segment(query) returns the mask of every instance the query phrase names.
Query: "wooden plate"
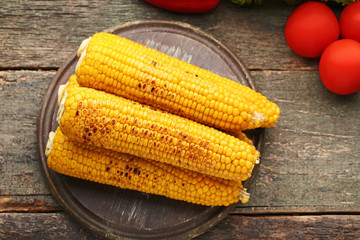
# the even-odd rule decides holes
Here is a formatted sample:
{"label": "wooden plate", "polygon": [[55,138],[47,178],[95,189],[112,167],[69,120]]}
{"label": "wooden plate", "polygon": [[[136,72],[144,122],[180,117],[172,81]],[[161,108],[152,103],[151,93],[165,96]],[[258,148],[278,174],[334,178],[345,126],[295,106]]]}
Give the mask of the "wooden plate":
{"label": "wooden plate", "polygon": [[[226,207],[207,207],[169,199],[164,197],[147,194],[135,191],[119,189],[114,187],[103,185],[58,174],[47,167],[46,162],[45,149],[49,132],[57,128],[56,116],[58,109],[56,102],[58,86],[66,82],[71,74],[74,74],[77,59],[75,51],[58,71],[50,85],[42,103],[38,132],[39,148],[41,159],[41,164],[50,188],[53,194],[65,210],[81,224],[94,233],[103,237],[113,239],[190,239],[204,232],[227,216],[234,208],[236,204]],[[159,50],[168,54],[212,71],[221,75],[240,82],[245,85],[255,88],[254,84],[248,72],[242,63],[222,44],[211,36],[196,28],[184,23],[153,20],[131,22],[106,30]],[[261,151],[263,131],[259,130],[251,133],[257,147]],[[253,177],[244,184],[249,187]]]}

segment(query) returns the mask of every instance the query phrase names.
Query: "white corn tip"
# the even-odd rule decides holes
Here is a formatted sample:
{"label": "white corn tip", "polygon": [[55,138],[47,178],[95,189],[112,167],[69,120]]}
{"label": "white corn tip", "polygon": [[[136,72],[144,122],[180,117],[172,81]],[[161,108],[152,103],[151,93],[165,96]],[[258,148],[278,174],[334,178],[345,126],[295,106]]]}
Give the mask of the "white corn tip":
{"label": "white corn tip", "polygon": [[87,47],[89,42],[90,41],[92,37],[90,37],[86,39],[82,41],[82,42],[77,52],[77,56],[80,57],[83,51],[86,50]]}
{"label": "white corn tip", "polygon": [[64,108],[66,98],[68,94],[67,91],[64,93],[62,93],[61,98],[60,96],[61,100],[59,105],[59,109],[57,115],[57,119],[56,119],[59,124],[61,119],[61,118],[64,114],[65,110],[65,106]]}
{"label": "white corn tip", "polygon": [[57,103],[59,107],[62,99],[63,93],[63,92],[66,87],[69,83],[68,81],[66,84],[63,84],[59,86],[58,92],[58,96]]}
{"label": "white corn tip", "polygon": [[254,111],[254,114],[252,120],[257,121],[263,122],[265,119],[264,117],[264,113],[259,113],[256,111]]}
{"label": "white corn tip", "polygon": [[49,134],[49,136],[46,146],[45,155],[48,157],[49,156],[51,151],[53,147],[53,141],[56,134],[56,130],[55,132],[51,131]]}
{"label": "white corn tip", "polygon": [[84,40],[83,41],[80,46],[77,52],[77,56],[80,58],[77,63],[76,65],[76,69],[75,70],[79,67],[84,58],[86,54],[86,49],[91,39],[91,37],[88,38]]}
{"label": "white corn tip", "polygon": [[250,198],[250,194],[248,193],[246,188],[242,188],[244,189],[239,189],[240,192],[239,197],[242,203],[244,204],[248,202]]}

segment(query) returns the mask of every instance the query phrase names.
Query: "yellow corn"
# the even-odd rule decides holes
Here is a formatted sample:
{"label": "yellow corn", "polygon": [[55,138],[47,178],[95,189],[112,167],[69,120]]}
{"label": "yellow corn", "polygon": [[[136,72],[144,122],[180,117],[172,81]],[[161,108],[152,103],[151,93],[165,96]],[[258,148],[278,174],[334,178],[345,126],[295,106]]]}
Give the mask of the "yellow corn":
{"label": "yellow corn", "polygon": [[217,130],[184,118],[137,103],[105,92],[87,88],[78,87],[69,89],[60,107],[61,115],[60,126],[63,133],[73,140],[84,142],[116,151],[126,153],[147,159],[155,160],[221,178],[244,181],[251,176],[251,172],[259,157],[259,153],[253,146],[246,142]]}
{"label": "yellow corn", "polygon": [[[68,89],[81,86],[78,84],[77,80],[76,75],[71,75],[69,78],[68,82],[65,83],[67,84],[60,85],[58,91],[58,106],[60,106],[61,102],[64,98],[64,96],[67,95],[63,93],[66,93]],[[60,119],[60,117],[63,113],[62,111],[58,111],[57,117],[57,121],[61,120]]]}
{"label": "yellow corn", "polygon": [[[77,80],[76,75],[71,75],[67,83],[63,85],[60,85],[58,92],[58,106],[60,106],[60,103],[68,89],[76,87],[80,87],[80,86]],[[240,132],[231,132],[231,136],[232,135],[247,143],[251,145],[253,145],[253,143],[243,132],[239,131]],[[60,111],[59,114],[61,114]]]}
{"label": "yellow corn", "polygon": [[[63,94],[64,91],[65,93],[68,89],[76,87],[80,87],[79,82],[78,84],[77,78],[75,74],[74,74],[70,76],[68,82],[64,85],[62,85],[60,86],[59,91],[59,96],[62,96]],[[63,90],[62,91],[60,90],[62,87],[63,86]]]}
{"label": "yellow corn", "polygon": [[61,101],[63,98],[63,93],[67,91],[69,88],[78,87],[80,86],[78,82],[77,81],[76,76],[75,74],[70,76],[68,82],[65,84],[59,86],[58,93],[58,105],[60,105]]}
{"label": "yellow corn", "polygon": [[280,112],[278,107],[260,94],[245,86],[205,70],[200,70],[192,65],[161,53],[155,50],[115,35],[106,33],[99,33],[84,41],[77,52],[80,57],[76,70],[77,79],[80,85],[106,91],[136,101],[147,104],[220,129],[231,131],[237,131],[262,127],[270,127],[274,125],[278,118]]}
{"label": "yellow corn", "polygon": [[[71,75],[67,83],[63,85],[60,85],[58,93],[58,106],[60,106],[60,103],[68,89],[76,87],[80,87],[79,83],[77,81],[76,75]],[[251,145],[253,144],[252,140],[249,139],[243,132],[239,131],[240,132],[232,132],[231,134],[236,137],[243,141],[244,141]]]}
{"label": "yellow corn", "polygon": [[47,163],[50,168],[59,173],[79,178],[126,189],[130,189],[163,196],[175,199],[208,206],[212,205],[217,206],[223,205],[227,206],[240,200],[244,203],[248,202],[249,196],[244,188],[238,182],[212,177],[188,170],[172,166],[168,164],[147,160],[129,155],[87,145],[72,141],[63,134],[59,128],[55,133],[50,133],[46,153],[48,157]]}

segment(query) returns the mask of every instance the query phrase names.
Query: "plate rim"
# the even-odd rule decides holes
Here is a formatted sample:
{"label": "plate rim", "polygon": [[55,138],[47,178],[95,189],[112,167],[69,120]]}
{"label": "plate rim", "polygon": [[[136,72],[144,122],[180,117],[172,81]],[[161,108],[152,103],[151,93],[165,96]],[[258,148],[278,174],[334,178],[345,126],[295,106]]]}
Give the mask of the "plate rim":
{"label": "plate rim", "polygon": [[[106,231],[107,229],[97,222],[90,218],[91,222],[88,218],[84,219],[80,213],[84,213],[81,208],[85,208],[81,203],[77,204],[68,204],[69,197],[61,195],[60,192],[67,191],[72,195],[63,184],[60,189],[55,186],[54,179],[51,178],[50,173],[51,169],[48,168],[46,163],[47,159],[44,153],[44,141],[43,143],[44,134],[48,136],[48,132],[45,133],[43,128],[44,116],[50,114],[45,112],[49,103],[47,100],[56,87],[57,80],[64,74],[66,69],[77,61],[76,52],[75,50],[60,67],[53,78],[43,97],[40,109],[37,133],[37,142],[40,159],[40,165],[48,187],[50,191],[62,208],[68,214],[77,222],[95,235],[111,239],[191,239],[205,232],[228,216],[233,209],[237,206],[237,202],[231,205],[226,207],[218,214],[207,221],[189,230],[179,231],[180,235],[158,236],[142,236],[139,238],[120,231]],[[115,33],[128,28],[135,28],[142,25],[144,26],[148,25],[171,26],[183,30],[192,32],[194,36],[205,39],[218,47],[222,51],[232,59],[232,64],[236,66],[231,68],[240,70],[249,85],[249,87],[257,91],[257,88],[248,70],[240,59],[222,43],[213,36],[201,29],[190,24],[178,21],[166,20],[146,19],[148,20],[138,20],[128,22],[105,29],[102,32]],[[264,144],[264,129],[257,129],[258,140],[257,149],[261,154]],[[250,186],[256,174],[259,164],[256,164],[251,178],[244,183],[246,187]],[[97,218],[96,214],[92,214]],[[74,212],[74,207],[77,208]],[[76,198],[72,199],[77,201]]]}

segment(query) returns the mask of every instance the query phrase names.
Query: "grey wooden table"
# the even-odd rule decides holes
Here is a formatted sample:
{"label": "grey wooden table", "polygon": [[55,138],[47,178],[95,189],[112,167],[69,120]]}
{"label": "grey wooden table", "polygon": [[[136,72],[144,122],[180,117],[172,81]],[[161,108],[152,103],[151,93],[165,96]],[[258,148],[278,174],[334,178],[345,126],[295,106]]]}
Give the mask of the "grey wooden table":
{"label": "grey wooden table", "polygon": [[[94,235],[73,220],[54,199],[48,188],[40,166],[36,134],[41,101],[49,84],[60,66],[78,46],[82,40],[96,32],[130,21],[144,19],[158,19],[182,21],[198,27],[219,39],[246,64],[260,92],[279,105],[283,113],[275,127],[265,131],[265,145],[259,171],[250,190],[252,200],[246,205],[239,204],[225,220],[202,235],[197,239],[360,239],[360,92],[349,96],[337,96],[325,89],[320,80],[317,69],[319,59],[307,59],[297,56],[287,47],[283,33],[286,19],[295,8],[287,6],[280,0],[268,1],[258,8],[237,8],[230,1],[224,0],[213,10],[205,14],[193,15],[173,13],[156,8],[142,1],[0,1],[0,203],[0,239],[98,239]],[[334,10],[338,16],[342,6],[333,6]]]}

